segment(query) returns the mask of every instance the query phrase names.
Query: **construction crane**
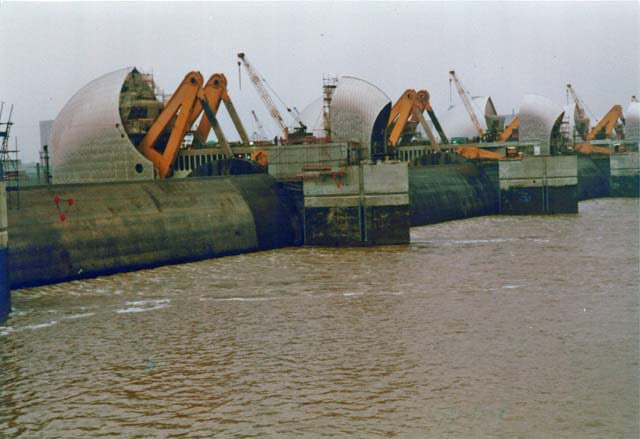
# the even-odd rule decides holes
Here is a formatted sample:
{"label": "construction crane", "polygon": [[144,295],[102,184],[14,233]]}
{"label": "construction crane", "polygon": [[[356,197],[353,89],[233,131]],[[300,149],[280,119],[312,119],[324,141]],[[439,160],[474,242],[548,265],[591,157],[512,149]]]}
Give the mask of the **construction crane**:
{"label": "construction crane", "polygon": [[[248,61],[244,53],[238,53],[237,56],[241,61],[245,68],[260,97],[265,105],[271,116],[276,122],[282,131],[284,136],[285,141],[289,141],[289,130],[281,114],[277,108],[265,86],[265,83],[253,65]],[[299,126],[294,129],[295,136],[306,136],[306,127],[298,115],[285,105],[288,111],[297,122]]]}
{"label": "construction crane", "polygon": [[261,140],[267,140],[267,136],[263,126],[257,116],[254,110],[251,110],[251,113],[256,123],[258,134],[261,138]]}
{"label": "construction crane", "polygon": [[589,128],[590,123],[589,119],[586,115],[585,108],[586,108],[581,98],[577,94],[571,84],[566,84],[567,92],[571,95],[576,106],[576,110],[578,114],[578,120],[576,125],[576,129],[582,138],[586,139]]}
{"label": "construction crane", "polygon": [[[618,120],[620,120],[624,126],[625,121],[623,114],[621,105],[614,105],[608,112],[588,133],[585,140],[589,142],[598,138],[601,139],[608,137],[614,129],[618,128]],[[618,137],[622,134],[619,129],[617,131]]]}
{"label": "construction crane", "polygon": [[[203,78],[200,72],[193,71],[187,74],[147,132],[138,146],[141,153],[150,160],[158,171],[160,178],[165,178],[169,176],[173,165],[179,152],[180,146],[185,136],[200,116],[204,112],[194,133],[194,142],[205,143],[211,129],[213,129],[226,157],[233,157],[232,151],[218,122],[216,117],[220,104],[224,104],[243,143],[248,146],[249,140],[245,130],[227,92],[227,78],[222,74],[213,74],[203,87]],[[165,144],[160,140],[169,129],[170,133]]]}
{"label": "construction crane", "polygon": [[464,88],[460,80],[456,75],[454,70],[450,70],[449,73],[451,77],[450,79],[455,85],[459,95],[466,109],[477,132],[479,137],[482,138],[483,134],[483,129],[479,121],[474,109],[467,91]]}

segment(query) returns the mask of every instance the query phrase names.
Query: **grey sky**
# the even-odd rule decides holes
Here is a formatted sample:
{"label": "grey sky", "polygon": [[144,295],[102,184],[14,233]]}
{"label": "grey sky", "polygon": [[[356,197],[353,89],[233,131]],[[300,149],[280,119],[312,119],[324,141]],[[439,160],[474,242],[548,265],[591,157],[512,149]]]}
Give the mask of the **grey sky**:
{"label": "grey sky", "polygon": [[449,70],[454,68],[473,95],[491,95],[499,113],[511,113],[527,92],[547,96],[559,104],[565,104],[565,83],[571,82],[590,110],[599,118],[615,103],[627,105],[631,95],[639,93],[639,3],[515,3],[487,2],[479,3],[167,3],[70,4],[0,3],[0,100],[16,104],[14,134],[18,136],[23,160],[36,160],[39,143],[38,120],[53,119],[72,94],[92,79],[124,66],[135,66],[144,71],[153,71],[157,83],[170,93],[190,70],[200,70],[206,78],[217,72],[225,73],[230,83],[230,94],[250,133],[254,128],[249,110],[255,109],[267,129],[274,135],[276,128],[243,71],[242,90],[238,89],[236,53],[242,50],[289,106],[303,107],[321,94],[322,74],[353,75],[372,81],[395,101],[406,88],[428,88],[436,113],[443,113],[449,107]]}

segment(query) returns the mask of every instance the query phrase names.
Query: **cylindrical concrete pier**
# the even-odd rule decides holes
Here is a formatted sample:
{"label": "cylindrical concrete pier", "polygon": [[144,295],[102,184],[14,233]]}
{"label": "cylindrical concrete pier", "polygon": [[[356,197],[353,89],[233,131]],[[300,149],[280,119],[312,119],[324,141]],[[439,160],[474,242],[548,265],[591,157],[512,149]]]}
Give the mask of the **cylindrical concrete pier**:
{"label": "cylindrical concrete pier", "polygon": [[297,220],[289,210],[287,201],[279,192],[275,179],[265,174],[113,183],[55,185],[22,189],[20,197],[20,207],[8,205],[8,229],[12,237],[9,247],[10,263],[10,286],[15,287],[32,286],[220,256],[294,245],[296,241],[293,222]]}
{"label": "cylindrical concrete pier", "polygon": [[497,164],[491,164],[484,166],[468,163],[459,163],[450,165],[428,166],[414,166],[409,168],[409,185],[411,220],[411,226],[421,226],[451,220],[498,213]]}

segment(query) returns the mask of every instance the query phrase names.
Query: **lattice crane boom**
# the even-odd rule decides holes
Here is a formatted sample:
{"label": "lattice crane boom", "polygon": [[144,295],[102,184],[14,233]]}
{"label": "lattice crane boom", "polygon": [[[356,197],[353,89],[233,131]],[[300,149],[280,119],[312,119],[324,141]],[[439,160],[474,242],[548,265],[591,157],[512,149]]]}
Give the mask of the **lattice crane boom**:
{"label": "lattice crane boom", "polygon": [[483,133],[482,127],[473,108],[471,101],[460,80],[456,75],[454,70],[449,72],[449,73],[454,83],[462,101],[469,115],[474,126],[478,132],[478,136],[482,137]]}
{"label": "lattice crane boom", "polygon": [[238,53],[238,58],[240,59],[246,70],[260,97],[267,108],[271,116],[276,122],[283,132],[285,140],[288,139],[288,129],[280,113],[267,90],[260,76],[252,65],[246,58],[245,53]]}
{"label": "lattice crane boom", "polygon": [[574,101],[576,105],[576,108],[578,113],[578,117],[581,119],[585,119],[586,117],[585,107],[583,102],[579,96],[577,94],[571,85],[572,84],[567,84],[566,86]]}
{"label": "lattice crane boom", "polygon": [[256,123],[258,130],[259,135],[263,138],[261,139],[266,141],[267,137],[266,133],[262,124],[258,118],[254,110],[251,110],[251,113]]}

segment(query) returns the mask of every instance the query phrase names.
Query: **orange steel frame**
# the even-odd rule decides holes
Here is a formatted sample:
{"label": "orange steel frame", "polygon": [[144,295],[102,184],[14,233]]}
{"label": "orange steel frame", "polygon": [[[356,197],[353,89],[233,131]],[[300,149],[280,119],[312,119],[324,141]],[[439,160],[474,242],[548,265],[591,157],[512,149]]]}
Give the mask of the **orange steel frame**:
{"label": "orange steel frame", "polygon": [[423,127],[434,149],[440,150],[438,142],[427,124],[422,113],[428,106],[428,94],[426,94],[427,98],[427,103],[424,102],[424,97],[425,91],[416,92],[413,88],[405,91],[392,108],[390,114],[387,129],[391,129],[389,136],[389,144],[395,149],[408,122],[419,122]]}
{"label": "orange steel frame", "polygon": [[611,132],[616,127],[618,119],[623,120],[622,107],[619,105],[614,105],[604,117],[600,121],[595,127],[590,130],[587,136],[586,140],[589,141],[594,140],[599,133],[603,131],[607,137]]}
{"label": "orange steel frame", "polygon": [[499,141],[500,141],[504,142],[509,140],[513,134],[513,131],[518,128],[519,128],[519,118],[515,117],[499,136]]}
{"label": "orange steel frame", "polygon": [[[193,71],[187,74],[145,136],[138,147],[142,154],[150,160],[158,171],[160,178],[168,177],[179,152],[180,146],[186,134],[203,112],[205,105],[209,107],[213,115],[217,114],[221,102],[224,103],[243,142],[248,145],[249,140],[245,130],[227,92],[227,80],[223,74],[214,74],[203,87],[203,78],[200,72]],[[232,156],[232,152],[216,119],[211,120],[206,113],[201,119],[194,134],[200,144],[205,142],[212,127],[222,147],[224,154],[228,157]],[[161,135],[175,117],[175,122],[164,151],[160,152],[155,148],[156,143]]]}

